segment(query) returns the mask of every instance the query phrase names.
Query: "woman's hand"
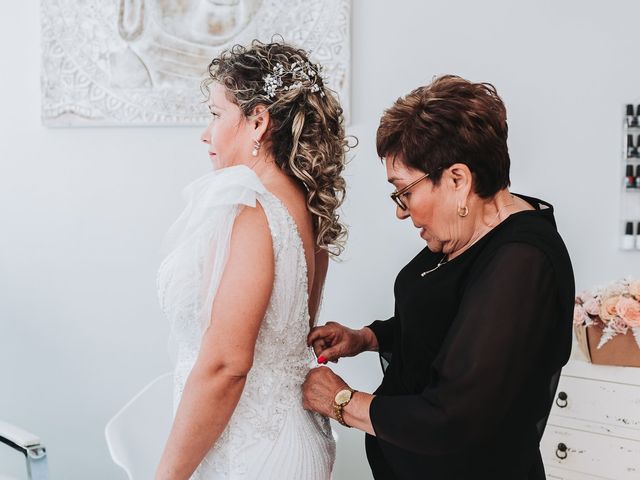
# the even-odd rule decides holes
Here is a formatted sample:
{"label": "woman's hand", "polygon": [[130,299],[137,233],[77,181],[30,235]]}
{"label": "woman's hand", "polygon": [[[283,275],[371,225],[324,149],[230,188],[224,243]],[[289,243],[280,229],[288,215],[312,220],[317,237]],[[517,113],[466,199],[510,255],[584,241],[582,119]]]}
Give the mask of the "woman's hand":
{"label": "woman's hand", "polygon": [[318,367],[309,372],[302,387],[303,397],[303,408],[316,412],[324,416],[335,419],[333,405],[336,394],[340,391],[349,387],[344,380],[327,367]]}
{"label": "woman's hand", "polygon": [[[303,397],[303,407],[307,410],[313,411],[330,418],[336,420],[334,406],[335,397],[338,392],[348,388],[346,382],[327,367],[320,367],[310,370],[302,387]],[[369,416],[370,406],[375,396],[362,392],[355,392],[351,400],[344,408],[342,413],[345,424],[376,436]]]}
{"label": "woman's hand", "polygon": [[366,327],[358,330],[351,329],[335,322],[328,322],[326,325],[313,328],[307,338],[307,344],[313,347],[315,353],[318,359],[318,363],[326,364],[328,361],[337,362],[339,358],[354,356],[365,351],[376,351],[378,348],[378,342],[372,330]]}

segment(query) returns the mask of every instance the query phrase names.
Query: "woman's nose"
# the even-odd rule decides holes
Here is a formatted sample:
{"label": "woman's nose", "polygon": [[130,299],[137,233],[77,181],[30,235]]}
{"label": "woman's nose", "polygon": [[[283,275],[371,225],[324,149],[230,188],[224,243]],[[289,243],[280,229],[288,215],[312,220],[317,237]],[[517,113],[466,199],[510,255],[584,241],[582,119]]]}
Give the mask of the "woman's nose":
{"label": "woman's nose", "polygon": [[206,144],[210,143],[208,137],[208,128],[207,127],[202,133],[200,137],[201,142],[206,143]]}

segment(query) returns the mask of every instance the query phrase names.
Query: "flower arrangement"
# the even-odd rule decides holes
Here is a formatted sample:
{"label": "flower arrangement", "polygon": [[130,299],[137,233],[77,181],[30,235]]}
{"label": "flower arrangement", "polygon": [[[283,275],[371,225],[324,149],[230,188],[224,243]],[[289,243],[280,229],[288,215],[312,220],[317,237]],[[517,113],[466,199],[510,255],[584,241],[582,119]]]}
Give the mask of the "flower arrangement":
{"label": "flower arrangement", "polygon": [[632,280],[624,279],[602,288],[596,288],[592,292],[586,291],[582,292],[576,296],[573,321],[575,326],[587,325],[587,327],[596,326],[602,329],[602,335],[596,349],[599,349],[618,334],[625,335],[630,329],[640,350],[640,280]]}

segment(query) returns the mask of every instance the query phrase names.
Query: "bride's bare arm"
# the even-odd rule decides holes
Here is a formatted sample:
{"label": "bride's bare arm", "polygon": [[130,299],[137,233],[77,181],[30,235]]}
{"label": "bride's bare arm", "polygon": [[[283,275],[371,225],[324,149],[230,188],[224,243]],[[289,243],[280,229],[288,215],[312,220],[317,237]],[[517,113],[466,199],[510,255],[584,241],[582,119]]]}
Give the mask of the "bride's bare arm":
{"label": "bride's bare arm", "polygon": [[204,334],[198,359],[187,380],[171,431],[156,474],[156,480],[175,480],[188,479],[225,428],[238,402],[245,384],[246,377],[252,366],[254,349],[261,322],[266,312],[274,281],[274,262],[271,237],[266,217],[261,206],[257,204],[256,208],[244,208],[234,224],[227,264],[214,300],[210,326]]}
{"label": "bride's bare arm", "polygon": [[313,327],[320,305],[322,297],[322,293],[328,269],[329,258],[327,250],[321,249],[315,253],[315,263],[314,276],[309,301],[310,327]]}

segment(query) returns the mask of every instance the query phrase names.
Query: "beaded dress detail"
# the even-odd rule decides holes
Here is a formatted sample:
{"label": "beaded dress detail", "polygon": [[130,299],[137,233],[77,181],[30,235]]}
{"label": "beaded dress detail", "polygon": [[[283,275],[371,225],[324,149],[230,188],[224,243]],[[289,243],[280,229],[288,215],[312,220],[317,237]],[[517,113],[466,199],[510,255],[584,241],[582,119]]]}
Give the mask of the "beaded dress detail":
{"label": "beaded dress detail", "polygon": [[161,307],[171,326],[171,343],[175,356],[174,385],[174,414],[182,395],[185,383],[198,355],[202,334],[208,325],[213,301],[226,262],[233,223],[242,208],[254,208],[258,201],[265,211],[272,237],[275,273],[272,295],[256,341],[254,362],[238,404],[225,430],[191,477],[195,480],[250,479],[286,479],[325,480],[330,478],[335,456],[335,445],[328,419],[302,409],[301,386],[307,373],[314,365],[315,358],[306,341],[309,325],[307,268],[303,245],[295,222],[282,202],[265,188],[252,170],[244,166],[235,166],[212,172],[195,181],[185,189],[187,207],[171,229],[168,237],[170,252],[158,271],[158,290]]}

